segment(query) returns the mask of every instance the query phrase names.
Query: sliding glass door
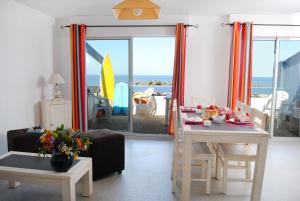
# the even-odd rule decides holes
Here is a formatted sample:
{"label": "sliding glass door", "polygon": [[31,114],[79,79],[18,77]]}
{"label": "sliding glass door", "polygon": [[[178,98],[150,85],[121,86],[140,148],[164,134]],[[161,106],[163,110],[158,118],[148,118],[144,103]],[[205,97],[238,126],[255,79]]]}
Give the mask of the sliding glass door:
{"label": "sliding glass door", "polygon": [[280,39],[278,42],[278,47],[277,66],[276,79],[277,79],[275,88],[276,96],[273,104],[274,106],[274,116],[273,135],[281,137],[299,137],[300,135],[299,129],[300,115],[300,40],[292,40]]}
{"label": "sliding glass door", "polygon": [[128,131],[130,127],[130,107],[129,80],[129,65],[130,57],[129,50],[130,43],[129,39],[115,39],[113,40],[87,40],[86,45],[86,60],[88,95],[88,128],[93,129],[106,128],[114,130],[119,130]]}
{"label": "sliding glass door", "polygon": [[152,134],[167,134],[168,120],[168,110],[172,89],[172,83],[175,47],[175,37],[134,37],[133,40],[133,112],[133,132],[137,133]]}
{"label": "sliding glass door", "polygon": [[300,40],[292,39],[282,39],[261,40],[254,40],[253,45],[253,68],[252,91],[251,106],[256,108],[268,114],[268,128],[273,136],[280,137],[299,137],[300,135],[299,129],[300,115]]}
{"label": "sliding glass door", "polygon": [[89,39],[86,43],[86,59],[88,95],[88,129],[106,128],[115,130],[126,131],[142,134],[167,134],[168,118],[168,112],[172,87],[172,79],[174,58],[175,46],[175,37],[135,37],[126,39]]}

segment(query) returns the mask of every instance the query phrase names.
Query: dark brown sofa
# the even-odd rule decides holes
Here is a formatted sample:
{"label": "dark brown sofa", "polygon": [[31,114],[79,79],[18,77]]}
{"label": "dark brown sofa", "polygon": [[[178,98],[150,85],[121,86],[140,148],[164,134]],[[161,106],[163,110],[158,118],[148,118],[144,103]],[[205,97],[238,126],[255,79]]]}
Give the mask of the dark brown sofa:
{"label": "dark brown sofa", "polygon": [[[125,158],[125,154],[124,147],[125,149],[124,140],[124,135],[116,133],[106,129],[99,129],[83,133],[84,136],[88,136],[92,141],[92,145],[87,153],[83,153],[79,156],[87,157],[91,157],[93,162],[93,179],[95,180],[102,177],[115,172],[121,173],[124,169]],[[40,136],[39,134],[28,134],[26,129],[21,129],[17,130],[12,130],[7,132],[8,151],[12,151],[31,152],[35,153],[38,152],[37,145],[38,140]]]}

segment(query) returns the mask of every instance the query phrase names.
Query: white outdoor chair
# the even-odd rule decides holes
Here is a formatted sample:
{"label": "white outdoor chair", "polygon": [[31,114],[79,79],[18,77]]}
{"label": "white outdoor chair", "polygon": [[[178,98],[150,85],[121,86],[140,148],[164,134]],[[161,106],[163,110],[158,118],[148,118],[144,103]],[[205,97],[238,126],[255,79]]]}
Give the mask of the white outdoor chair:
{"label": "white outdoor chair", "polygon": [[150,97],[155,91],[153,87],[151,87],[147,89],[142,93],[148,94]]}
{"label": "white outdoor chair", "polygon": [[157,104],[156,100],[154,96],[151,96],[147,97],[142,97],[139,99],[139,103],[136,104],[136,115],[142,115],[155,116],[157,109]]}
{"label": "white outdoor chair", "polygon": [[87,99],[88,103],[87,107],[88,105],[87,111],[89,112],[87,113],[88,119],[89,121],[93,121],[94,122],[96,115],[95,116],[96,112],[96,105],[94,95],[90,90],[89,88],[88,90],[88,94],[86,95],[88,95]]}
{"label": "white outdoor chair", "polygon": [[105,118],[106,118],[109,124],[111,124],[111,115],[112,111],[109,99],[105,98],[94,97],[97,99],[98,103],[97,105],[96,103],[96,109],[97,111],[102,110],[104,110],[105,114]]}
{"label": "white outdoor chair", "polygon": [[89,93],[88,96],[88,120],[93,122],[94,123],[96,122],[97,116],[97,112],[100,110],[104,110],[105,112],[105,116],[108,122],[111,123],[111,107],[109,103],[109,100],[104,98],[100,98],[96,96],[92,93]]}
{"label": "white outdoor chair", "polygon": [[297,107],[297,102],[296,102],[293,108],[292,114],[291,125],[291,126],[290,130],[294,129],[292,128],[293,124],[293,118],[294,118],[298,119],[299,123],[298,127],[299,131],[299,137],[300,135],[300,108],[298,105]]}
{"label": "white outdoor chair", "polygon": [[289,128],[291,127],[292,119],[292,113],[291,106],[288,102],[288,101],[285,100],[281,102],[280,108],[277,113],[277,121],[276,126],[277,128],[284,127]]}
{"label": "white outdoor chair", "polygon": [[[206,182],[206,188],[205,192],[210,195],[211,177],[211,172],[212,154],[209,149],[206,143],[193,143],[192,148],[192,166],[195,167],[199,167],[203,170],[201,170],[201,176],[200,178],[193,177],[192,176],[191,181],[195,181]],[[177,104],[176,100],[174,100],[173,109],[172,109],[174,125],[174,140],[173,151],[172,174],[172,192],[176,194],[177,185],[177,181],[179,169],[180,164],[182,164],[182,158],[184,150],[183,147],[183,133],[182,128],[178,128],[178,115]],[[206,176],[203,179],[202,175]],[[205,173],[206,171],[206,175],[202,174],[203,173]]]}
{"label": "white outdoor chair", "polygon": [[[279,89],[276,93],[276,106],[275,110],[278,111],[280,109],[282,101],[288,100],[289,99],[289,95],[286,91],[280,90]],[[273,96],[271,93],[268,98],[267,102],[263,107],[263,112],[266,112],[269,116],[271,112],[271,110]],[[275,112],[275,117],[277,114],[277,112]]]}

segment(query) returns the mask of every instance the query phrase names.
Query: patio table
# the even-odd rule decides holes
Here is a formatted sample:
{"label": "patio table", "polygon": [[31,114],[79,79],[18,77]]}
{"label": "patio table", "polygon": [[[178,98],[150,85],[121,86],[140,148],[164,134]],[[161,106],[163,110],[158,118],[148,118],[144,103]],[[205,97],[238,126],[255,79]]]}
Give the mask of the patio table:
{"label": "patio table", "polygon": [[184,138],[183,153],[183,170],[182,187],[181,201],[189,201],[190,199],[191,166],[191,151],[192,143],[196,142],[219,143],[242,143],[257,144],[257,157],[256,161],[250,201],[260,201],[262,189],[265,166],[268,145],[268,141],[270,136],[267,132],[257,127],[253,126],[241,126],[228,123],[214,124],[210,127],[205,127],[202,125],[189,125],[184,123],[183,119],[189,116],[198,115],[194,113],[184,113],[181,111],[182,107],[180,109],[180,115]]}

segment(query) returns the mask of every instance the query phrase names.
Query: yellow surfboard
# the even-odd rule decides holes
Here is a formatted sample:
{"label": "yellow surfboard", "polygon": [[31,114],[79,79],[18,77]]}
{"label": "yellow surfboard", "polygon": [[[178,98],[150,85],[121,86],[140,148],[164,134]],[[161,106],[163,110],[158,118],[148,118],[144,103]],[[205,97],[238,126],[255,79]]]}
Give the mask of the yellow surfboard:
{"label": "yellow surfboard", "polygon": [[112,105],[113,102],[114,96],[114,85],[115,85],[113,68],[111,62],[111,60],[109,54],[106,54],[102,64],[101,77],[101,93],[102,97],[109,99],[109,101]]}

